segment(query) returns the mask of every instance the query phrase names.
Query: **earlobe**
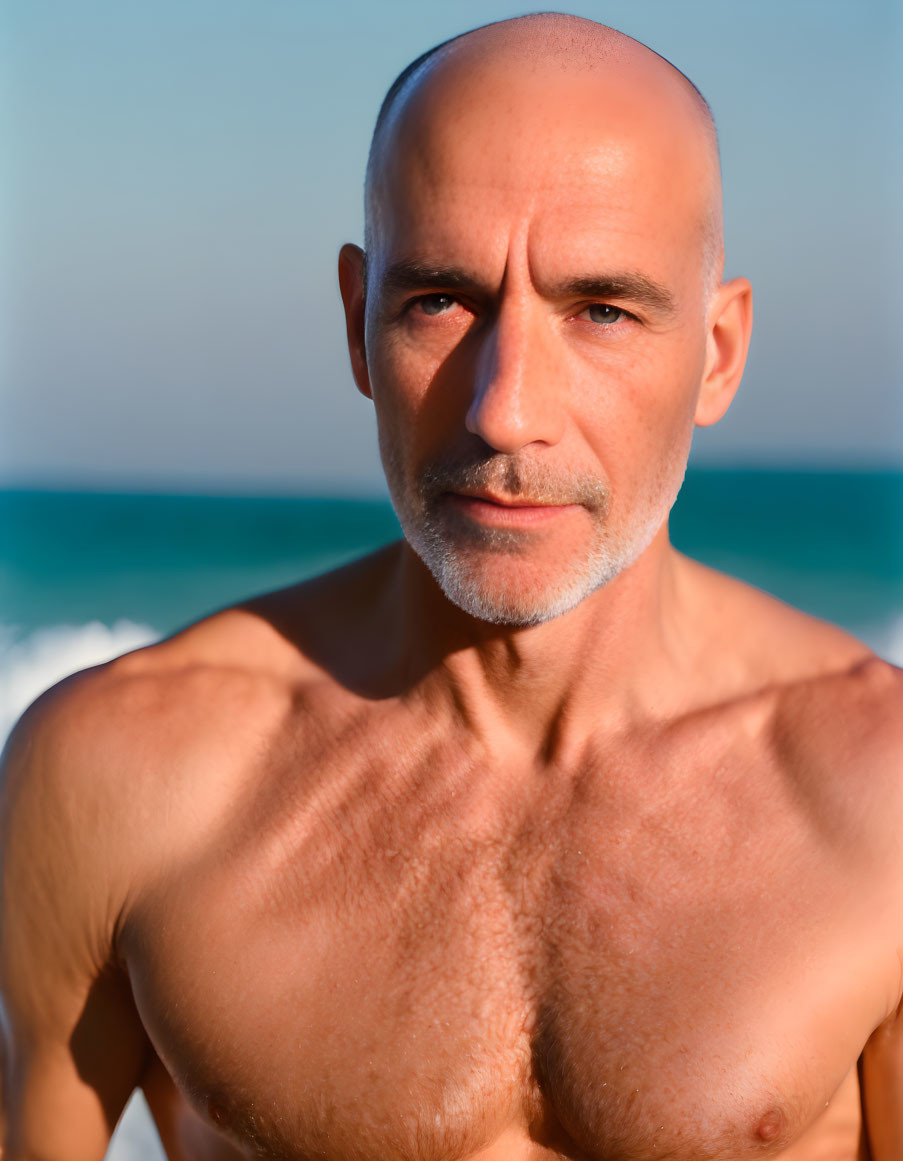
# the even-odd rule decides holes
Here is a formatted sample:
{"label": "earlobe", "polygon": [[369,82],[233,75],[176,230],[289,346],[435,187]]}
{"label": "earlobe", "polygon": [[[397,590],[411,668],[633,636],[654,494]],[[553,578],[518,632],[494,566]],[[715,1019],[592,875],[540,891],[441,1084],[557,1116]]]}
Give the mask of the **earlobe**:
{"label": "earlobe", "polygon": [[752,288],[746,278],[735,278],[721,284],[714,296],[709,315],[705,369],[695,415],[695,425],[702,427],[711,425],[718,421],[727,410],[739,385],[745,365],[752,327]]}
{"label": "earlobe", "polygon": [[365,339],[365,314],[364,253],[359,246],[348,243],[341,248],[338,261],[339,284],[345,312],[348,347],[353,375],[358,388],[367,398],[372,398],[366,354]]}

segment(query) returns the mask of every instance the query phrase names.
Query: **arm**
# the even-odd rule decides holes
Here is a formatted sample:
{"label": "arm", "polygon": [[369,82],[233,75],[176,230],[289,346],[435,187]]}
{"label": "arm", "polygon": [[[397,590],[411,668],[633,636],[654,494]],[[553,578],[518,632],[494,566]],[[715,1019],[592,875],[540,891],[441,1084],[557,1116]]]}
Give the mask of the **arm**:
{"label": "arm", "polygon": [[877,1028],[867,1043],[860,1059],[859,1069],[864,1120],[864,1133],[868,1147],[867,1157],[872,1161],[896,1161],[903,1156],[903,1005],[894,1015]]}
{"label": "arm", "polygon": [[58,687],[32,708],[14,732],[6,749],[0,802],[0,868],[3,882],[0,903],[0,985],[4,1058],[4,1161],[100,1161],[124,1104],[140,1078],[147,1045],[124,972],[116,960],[114,946],[118,899],[115,804],[107,777],[89,759],[85,724],[78,721],[85,699],[73,694]]}
{"label": "arm", "polygon": [[[903,1002],[898,993],[898,1005],[875,1030],[867,1042],[858,1062],[863,1119],[863,1153],[867,1161],[897,1161],[903,1157]],[[886,769],[889,786],[900,787],[903,782],[903,670],[881,663],[881,695],[874,718],[877,741],[876,768]],[[897,805],[888,811],[890,819],[900,819],[902,795],[898,793],[889,799]],[[903,945],[899,944],[903,931],[899,926],[896,932],[901,970],[900,989],[903,993]],[[900,883],[903,869],[898,861],[894,881]],[[894,908],[897,915],[903,914],[903,904]],[[899,850],[899,842],[894,842],[895,849]],[[903,889],[897,899],[903,900]]]}

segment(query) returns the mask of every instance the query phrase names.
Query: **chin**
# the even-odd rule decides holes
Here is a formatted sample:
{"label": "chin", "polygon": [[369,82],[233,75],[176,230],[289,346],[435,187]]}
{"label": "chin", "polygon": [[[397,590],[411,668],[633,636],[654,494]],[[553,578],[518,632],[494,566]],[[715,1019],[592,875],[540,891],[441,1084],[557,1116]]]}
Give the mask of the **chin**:
{"label": "chin", "polygon": [[411,543],[413,547],[433,576],[449,601],[474,618],[496,625],[512,627],[527,627],[542,624],[568,613],[593,593],[608,583],[632,562],[604,548],[586,556],[563,572],[559,562],[555,568],[532,566],[525,559],[494,553],[486,557],[444,545]]}
{"label": "chin", "polygon": [[446,597],[461,610],[478,620],[495,625],[513,628],[522,628],[540,625],[553,620],[571,611],[595,590],[575,590],[575,586],[567,586],[551,591],[520,593],[489,586],[476,586],[458,582],[458,578],[452,575],[438,581]]}

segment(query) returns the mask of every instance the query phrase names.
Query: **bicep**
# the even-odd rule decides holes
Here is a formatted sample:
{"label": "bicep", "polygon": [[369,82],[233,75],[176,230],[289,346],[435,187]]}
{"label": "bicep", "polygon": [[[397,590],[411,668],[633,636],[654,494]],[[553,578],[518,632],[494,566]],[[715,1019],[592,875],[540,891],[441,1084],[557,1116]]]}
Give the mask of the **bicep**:
{"label": "bicep", "polygon": [[0,865],[3,877],[0,898],[0,995],[2,999],[4,1140],[3,1161],[100,1161],[125,1102],[139,1080],[147,1041],[133,1005],[127,978],[113,960],[112,925],[92,848],[97,836],[91,833],[98,820],[89,797],[84,811],[70,785],[53,776],[54,749],[20,726],[7,751],[0,804]]}

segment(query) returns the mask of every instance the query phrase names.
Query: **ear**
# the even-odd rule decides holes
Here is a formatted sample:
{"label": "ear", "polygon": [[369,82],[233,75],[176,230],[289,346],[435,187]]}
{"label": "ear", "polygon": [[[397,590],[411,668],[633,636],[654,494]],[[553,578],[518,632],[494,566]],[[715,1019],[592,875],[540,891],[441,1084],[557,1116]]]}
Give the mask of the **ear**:
{"label": "ear", "polygon": [[338,262],[338,273],[340,289],[346,318],[347,339],[353,376],[358,389],[368,398],[372,398],[365,348],[365,312],[364,253],[359,246],[346,243],[340,250]]}
{"label": "ear", "polygon": [[746,278],[735,278],[722,283],[714,294],[708,315],[705,368],[695,414],[695,424],[703,428],[718,421],[727,410],[739,385],[745,365],[752,325],[752,288]]}

